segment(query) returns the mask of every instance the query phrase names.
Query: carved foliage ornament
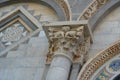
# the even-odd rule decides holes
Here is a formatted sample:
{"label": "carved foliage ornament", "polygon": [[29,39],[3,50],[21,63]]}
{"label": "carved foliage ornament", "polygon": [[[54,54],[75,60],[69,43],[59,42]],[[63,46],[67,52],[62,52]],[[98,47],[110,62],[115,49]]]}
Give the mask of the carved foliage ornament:
{"label": "carved foliage ornament", "polygon": [[80,26],[75,28],[73,28],[69,26],[63,26],[65,27],[57,28],[53,27],[49,27],[48,32],[50,42],[49,51],[47,57],[47,63],[50,63],[54,54],[57,52],[65,53],[67,54],[72,53],[74,55],[73,60],[73,62],[81,62],[79,61],[83,62],[83,60],[81,60],[86,54],[86,52],[90,44],[90,38],[86,38],[84,35],[84,26]]}

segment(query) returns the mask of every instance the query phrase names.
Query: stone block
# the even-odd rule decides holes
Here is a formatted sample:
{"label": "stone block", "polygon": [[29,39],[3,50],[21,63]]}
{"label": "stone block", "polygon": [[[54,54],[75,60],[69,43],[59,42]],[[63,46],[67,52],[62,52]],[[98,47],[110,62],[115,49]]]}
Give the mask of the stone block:
{"label": "stone block", "polygon": [[25,57],[21,58],[0,58],[0,69],[5,68],[3,69],[8,68],[10,69],[11,68],[32,68],[45,67],[45,62],[46,58],[44,57]]}
{"label": "stone block", "polygon": [[28,44],[20,44],[18,48],[18,50],[26,51],[26,50],[28,46]]}
{"label": "stone block", "polygon": [[45,68],[37,68],[36,71],[34,78],[34,80],[42,80],[44,71]]}
{"label": "stone block", "polygon": [[46,55],[48,51],[48,42],[46,38],[44,37],[35,37],[31,38],[28,44],[29,45],[27,49],[27,56],[46,56]]}
{"label": "stone block", "polygon": [[48,42],[46,37],[44,36],[42,37],[33,37],[29,40],[29,44],[32,44],[32,46],[41,45],[48,45]]}
{"label": "stone block", "polygon": [[9,53],[8,51],[7,57],[24,57],[25,55],[26,54],[22,51],[10,51]]}

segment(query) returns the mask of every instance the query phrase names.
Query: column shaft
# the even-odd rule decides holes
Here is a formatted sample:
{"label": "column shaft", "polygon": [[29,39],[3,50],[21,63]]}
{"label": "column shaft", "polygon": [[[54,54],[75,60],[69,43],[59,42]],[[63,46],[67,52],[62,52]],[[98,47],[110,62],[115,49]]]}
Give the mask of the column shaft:
{"label": "column shaft", "polygon": [[46,80],[68,80],[69,73],[71,65],[71,61],[67,58],[64,56],[55,56],[52,61],[49,71],[48,72],[48,76],[47,74]]}

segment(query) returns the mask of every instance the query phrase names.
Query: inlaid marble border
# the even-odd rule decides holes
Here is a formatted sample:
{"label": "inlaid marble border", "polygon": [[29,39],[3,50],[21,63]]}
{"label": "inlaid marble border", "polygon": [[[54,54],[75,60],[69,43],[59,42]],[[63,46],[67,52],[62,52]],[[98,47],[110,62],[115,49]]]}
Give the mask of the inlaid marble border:
{"label": "inlaid marble border", "polygon": [[0,28],[0,32],[4,30],[12,25],[17,22],[19,22],[25,27],[27,31],[31,32],[34,31],[30,28],[29,28],[27,24],[23,21],[22,20],[21,18],[18,18],[14,20],[4,26],[5,27]]}
{"label": "inlaid marble border", "polygon": [[19,17],[26,23],[28,24],[26,25],[30,25],[29,26],[32,30],[36,30],[38,28],[42,29],[41,25],[38,20],[37,20],[29,13],[22,7],[19,7],[17,8],[4,16],[0,18],[0,25],[1,29],[5,24],[6,26],[6,23],[10,22],[18,17]]}

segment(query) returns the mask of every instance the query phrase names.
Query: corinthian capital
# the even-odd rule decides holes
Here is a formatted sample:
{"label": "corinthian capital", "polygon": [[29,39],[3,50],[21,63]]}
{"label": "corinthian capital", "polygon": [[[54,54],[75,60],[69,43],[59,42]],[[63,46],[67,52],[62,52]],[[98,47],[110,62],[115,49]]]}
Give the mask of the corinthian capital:
{"label": "corinthian capital", "polygon": [[57,54],[58,53],[64,53],[64,55],[68,55],[69,57],[70,53],[72,55],[72,59],[70,59],[74,62],[78,62],[82,63],[84,62],[84,58],[87,54],[87,52],[90,46],[91,39],[91,35],[89,29],[87,28],[87,24],[82,25],[82,24],[77,25],[79,24],[70,25],[72,24],[67,24],[63,26],[64,25],[52,25],[48,24],[50,25],[44,27],[44,29],[49,40],[49,50],[47,56],[47,63],[50,63],[53,58],[53,56]]}

